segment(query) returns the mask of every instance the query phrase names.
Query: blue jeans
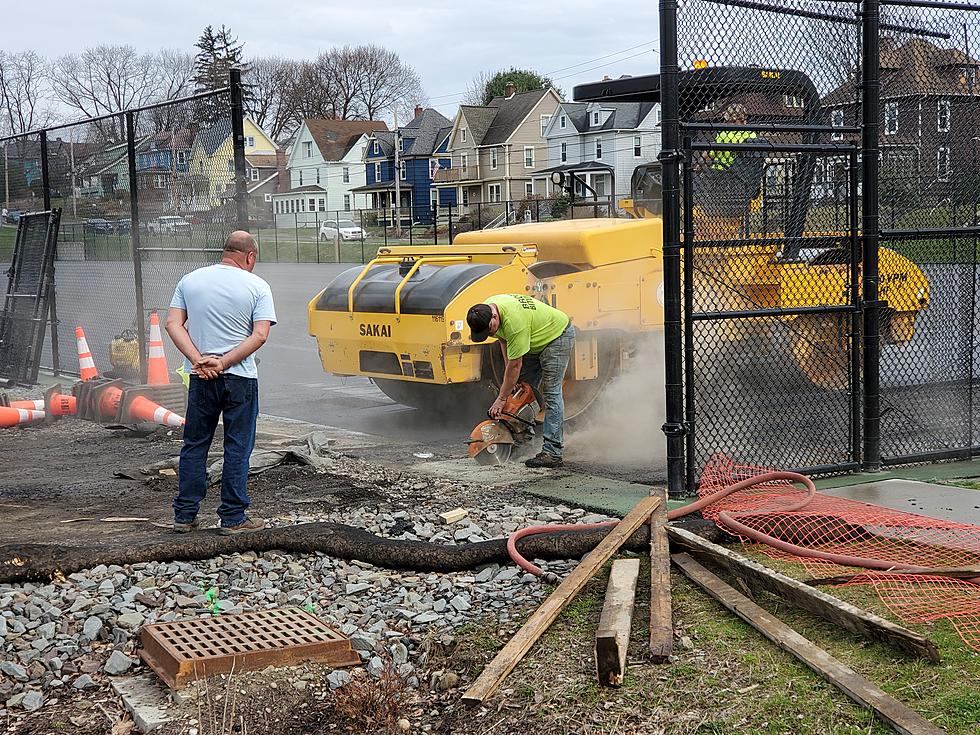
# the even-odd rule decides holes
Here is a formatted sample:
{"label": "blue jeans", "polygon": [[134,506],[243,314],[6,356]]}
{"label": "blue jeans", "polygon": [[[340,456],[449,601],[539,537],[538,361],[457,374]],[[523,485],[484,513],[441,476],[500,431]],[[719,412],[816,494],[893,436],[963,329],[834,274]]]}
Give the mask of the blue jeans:
{"label": "blue jeans", "polygon": [[207,492],[207,458],[219,418],[223,414],[224,428],[224,461],[221,486],[221,501],[216,511],[224,527],[244,523],[246,510],[250,504],[247,488],[249,459],[254,446],[258,411],[258,383],[256,379],[226,374],[211,380],[203,380],[191,375],[179,468],[179,492],[173,503],[175,523],[188,523],[193,521]]}
{"label": "blue jeans", "polygon": [[563,448],[563,436],[564,404],[562,392],[562,385],[575,336],[575,329],[570,322],[565,331],[536,355],[528,354],[524,356],[519,380],[525,381],[539,390],[544,401],[543,451],[554,456],[561,457]]}

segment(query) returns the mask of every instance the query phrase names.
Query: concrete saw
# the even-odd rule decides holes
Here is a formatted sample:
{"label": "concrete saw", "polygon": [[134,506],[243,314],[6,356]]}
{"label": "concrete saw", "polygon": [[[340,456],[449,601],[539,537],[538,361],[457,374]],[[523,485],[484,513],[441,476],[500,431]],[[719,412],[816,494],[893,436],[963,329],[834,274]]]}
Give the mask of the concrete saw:
{"label": "concrete saw", "polygon": [[469,455],[482,465],[500,465],[508,461],[516,445],[522,444],[530,440],[534,435],[534,428],[540,408],[531,386],[525,382],[519,382],[510,396],[506,399],[503,411],[498,419],[491,418],[480,423],[473,429],[467,442]]}

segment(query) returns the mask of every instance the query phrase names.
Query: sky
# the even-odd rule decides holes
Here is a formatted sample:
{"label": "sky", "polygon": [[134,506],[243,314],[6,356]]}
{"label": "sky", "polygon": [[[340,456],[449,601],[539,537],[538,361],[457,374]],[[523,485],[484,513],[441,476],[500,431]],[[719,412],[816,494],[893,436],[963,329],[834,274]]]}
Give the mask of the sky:
{"label": "sky", "polygon": [[617,4],[584,0],[542,1],[499,0],[480,2],[441,0],[351,0],[343,3],[332,0],[235,0],[169,0],[165,2],[86,0],[44,0],[44,26],[38,23],[37,8],[30,3],[10,3],[3,13],[6,28],[23,28],[25,33],[6,35],[3,46],[12,51],[33,49],[50,58],[103,43],[131,45],[150,52],[166,46],[194,51],[193,45],[206,25],[228,25],[244,44],[247,56],[279,55],[292,58],[311,58],[330,46],[373,43],[394,50],[421,75],[431,105],[451,118],[471,80],[480,72],[513,66],[529,68],[551,76],[570,98],[573,85],[612,76],[655,73],[659,70],[657,2],[631,0]]}

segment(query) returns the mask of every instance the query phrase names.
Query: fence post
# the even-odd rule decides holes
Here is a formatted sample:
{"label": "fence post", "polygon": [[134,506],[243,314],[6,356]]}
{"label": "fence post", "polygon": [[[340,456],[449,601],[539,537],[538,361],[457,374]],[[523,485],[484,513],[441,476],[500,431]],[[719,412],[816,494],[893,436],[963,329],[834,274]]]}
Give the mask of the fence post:
{"label": "fence post", "polygon": [[438,246],[438,203],[432,203],[432,214],[433,236],[433,244]]}
{"label": "fence post", "polygon": [[863,386],[864,390],[863,451],[863,470],[871,473],[881,470],[880,436],[879,314],[881,305],[878,294],[878,256],[879,234],[878,199],[879,152],[878,147],[880,90],[879,51],[880,9],[879,0],[864,0],[862,10],[862,159],[863,175],[862,194],[863,214],[862,219],[863,269],[862,275],[863,311]]}
{"label": "fence post", "polygon": [[229,77],[232,134],[234,158],[235,194],[237,225],[238,229],[248,231],[246,168],[245,154],[243,96],[241,78],[241,68],[230,68]]}
{"label": "fence post", "polygon": [[363,264],[365,260],[364,242],[365,234],[363,214],[364,209],[359,209],[359,218],[361,234],[360,233],[361,256],[361,263]]}
{"label": "fence post", "polygon": [[342,237],[340,231],[340,213],[338,209],[335,213],[336,232],[335,241],[336,264],[341,262],[341,249]]}
{"label": "fence post", "polygon": [[[58,323],[56,301],[55,273],[52,269],[52,276],[48,291],[48,317],[51,327],[50,335],[52,355],[52,369],[54,375],[60,375],[60,355],[58,333]],[[42,130],[39,137],[40,149],[42,185],[43,207],[45,211],[51,211],[51,191],[49,161],[47,139],[47,132]],[[54,259],[57,260],[57,252],[55,248]],[[9,192],[7,197],[9,206]],[[54,262],[51,267],[54,269]]]}
{"label": "fence post", "polygon": [[691,138],[685,137],[683,143],[683,280],[683,304],[684,374],[685,380],[684,389],[685,445],[686,459],[685,476],[686,488],[691,492],[695,486],[696,446],[696,395],[694,387],[694,351],[695,347],[694,324],[692,317],[694,300],[695,240],[695,231],[693,217],[694,168],[691,147]]}
{"label": "fence post", "polygon": [[131,226],[130,231],[134,276],[136,311],[136,323],[140,354],[141,381],[145,382],[147,367],[147,347],[141,255],[140,251],[139,210],[135,139],[135,122],[133,112],[127,112],[125,117],[127,152],[129,176]]}
{"label": "fence post", "polygon": [[448,216],[447,244],[451,245],[453,241],[453,223],[452,219],[453,211],[453,204],[449,203],[447,206]]}
{"label": "fence post", "polygon": [[664,298],[666,423],[662,427],[666,436],[668,493],[673,496],[683,495],[694,488],[685,488],[685,440],[681,314],[680,223],[679,168],[679,102],[678,95],[677,0],[660,0],[660,29],[663,150],[660,155],[663,176]]}

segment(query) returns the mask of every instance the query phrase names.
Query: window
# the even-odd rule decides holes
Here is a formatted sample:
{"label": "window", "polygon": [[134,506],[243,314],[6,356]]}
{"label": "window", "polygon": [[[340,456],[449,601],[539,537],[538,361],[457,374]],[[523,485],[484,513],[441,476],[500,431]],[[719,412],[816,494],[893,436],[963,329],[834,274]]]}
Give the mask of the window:
{"label": "window", "polygon": [[374,163],[374,178],[375,182],[381,182],[382,178],[382,171],[380,163]]}
{"label": "window", "polygon": [[299,186],[303,186],[304,185],[304,181],[303,172],[301,169],[299,172]]}
{"label": "window", "polygon": [[658,105],[656,109],[656,114],[655,118],[658,125],[662,124],[662,118],[663,120],[662,112],[662,108]]}
{"label": "window", "polygon": [[602,139],[598,137],[595,141],[595,156],[596,160],[602,160]]}
{"label": "window", "polygon": [[534,146],[524,146],[524,168],[534,168]]}
{"label": "window", "polygon": [[465,206],[469,204],[468,195],[468,188],[464,187],[460,187],[460,199],[461,203]]}
{"label": "window", "polygon": [[461,128],[460,131],[460,139],[462,143],[466,143],[467,141],[467,131],[465,128]]}
{"label": "window", "polygon": [[438,205],[439,198],[438,189],[430,188],[430,206],[434,207]]}
{"label": "window", "polygon": [[227,162],[227,170],[230,172],[234,172],[235,169],[234,164],[234,160],[232,159],[228,159]]}
{"label": "window", "polygon": [[597,196],[604,196],[606,193],[606,175],[598,175],[593,178],[592,184]]}
{"label": "window", "polygon": [[272,197],[271,193],[265,193],[264,196],[264,201],[266,202],[270,202],[272,201]]}
{"label": "window", "polygon": [[[319,211],[324,211],[326,210],[325,203],[325,198],[319,198],[318,201],[318,205]],[[312,209],[312,199],[311,201],[311,211]]]}
{"label": "window", "polygon": [[496,148],[490,148],[490,169],[492,170],[497,169],[498,165],[498,152]]}
{"label": "window", "polygon": [[598,111],[594,111],[593,114],[593,125],[599,125],[600,121],[600,112]]}
{"label": "window", "polygon": [[403,181],[407,180],[407,173],[406,162],[403,160],[399,162],[399,178]]}
{"label": "window", "polygon": [[[831,127],[844,127],[844,109],[833,109],[831,112]],[[833,133],[831,137],[835,141],[841,141],[844,137],[842,133]]]}
{"label": "window", "polygon": [[250,178],[253,182],[259,180],[259,170],[256,168],[250,168]]}
{"label": "window", "polygon": [[947,99],[941,99],[937,101],[937,132],[949,132],[950,128],[950,101]]}
{"label": "window", "polygon": [[562,163],[567,162],[567,143],[563,142],[560,145],[560,159]]}
{"label": "window", "polygon": [[559,128],[561,129],[565,129],[566,127],[566,116],[562,114],[559,118]]}
{"label": "window", "polygon": [[[316,200],[313,198],[309,198],[309,211],[312,211],[311,212],[316,210]],[[323,199],[320,200],[320,201],[322,205]]]}
{"label": "window", "polygon": [[550,115],[540,115],[540,128],[541,134],[543,137],[550,121],[551,117]]}
{"label": "window", "polygon": [[534,192],[533,182],[525,182],[525,197],[529,197],[533,196]]}
{"label": "window", "polygon": [[301,212],[305,212],[306,210],[306,200],[304,199],[300,199],[299,202],[299,211]]}
{"label": "window", "polygon": [[372,155],[380,155],[380,146],[379,141],[375,140],[373,141],[372,150]]}
{"label": "window", "polygon": [[468,172],[468,154],[461,154],[461,166],[463,175],[466,175]]}
{"label": "window", "polygon": [[937,151],[937,179],[942,182],[947,182],[950,178],[950,147],[940,147]]}
{"label": "window", "polygon": [[245,146],[248,147],[255,147],[255,140],[254,136],[245,136]]}
{"label": "window", "polygon": [[633,156],[636,158],[640,158],[642,154],[641,136],[636,134],[633,138]]}
{"label": "window", "polygon": [[501,202],[501,184],[489,184],[487,188],[488,194],[488,201],[491,203],[497,203]]}
{"label": "window", "polygon": [[351,205],[351,199],[350,195],[344,195],[344,210],[346,211],[350,211]]}
{"label": "window", "polygon": [[343,167],[342,172],[342,183],[350,183],[350,171],[349,167]]}
{"label": "window", "polygon": [[163,175],[157,174],[154,179],[154,188],[159,189],[165,188],[165,178]]}
{"label": "window", "polygon": [[[274,210],[275,214],[281,214],[281,203],[278,199],[274,203]],[[266,195],[270,197],[272,196],[270,195]]]}
{"label": "window", "polygon": [[202,174],[204,171],[204,163],[202,159],[200,162],[199,160],[199,170]]}
{"label": "window", "polygon": [[311,158],[313,154],[312,151],[312,141],[304,141],[303,146],[304,153],[304,157]]}
{"label": "window", "polygon": [[803,108],[804,104],[803,98],[795,95],[783,95],[783,105],[787,108]]}
{"label": "window", "polygon": [[186,151],[182,150],[178,150],[176,153],[176,162],[181,165],[186,163]]}
{"label": "window", "polygon": [[899,113],[898,102],[894,101],[892,102],[887,102],[885,106],[884,116],[885,120],[885,135],[896,135],[899,129]]}

